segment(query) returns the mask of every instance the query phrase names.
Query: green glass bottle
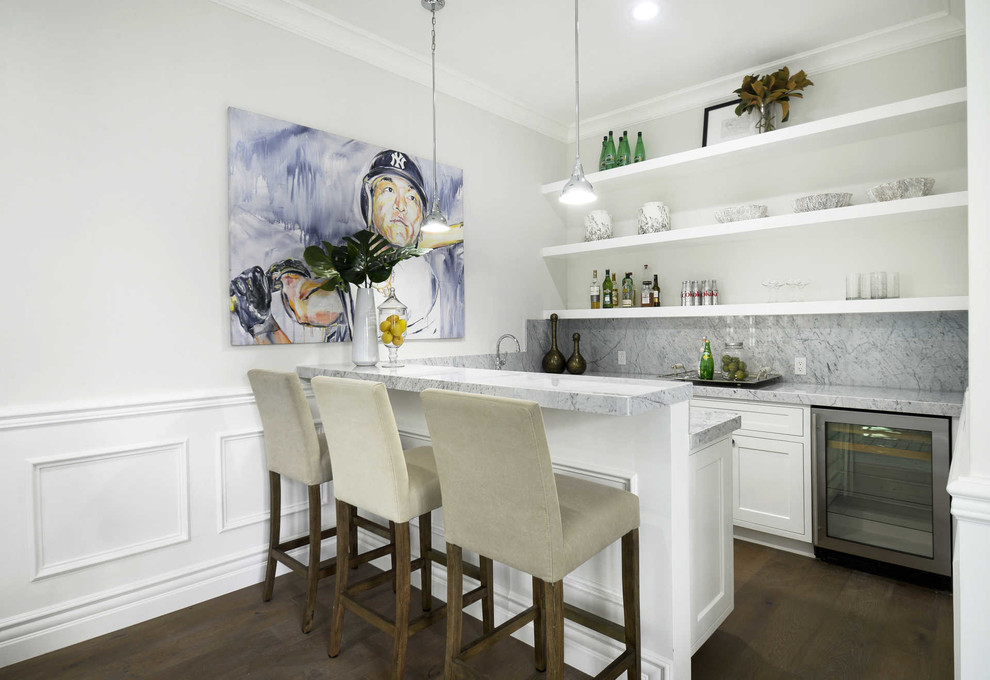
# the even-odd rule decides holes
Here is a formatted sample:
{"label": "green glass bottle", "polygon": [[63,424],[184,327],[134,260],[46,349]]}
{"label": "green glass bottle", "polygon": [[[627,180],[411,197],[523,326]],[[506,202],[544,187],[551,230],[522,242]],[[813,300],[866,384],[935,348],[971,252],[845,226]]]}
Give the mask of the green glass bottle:
{"label": "green glass bottle", "polygon": [[607,144],[605,154],[605,165],[604,169],[607,170],[615,167],[615,163],[616,149],[613,138],[613,131],[609,131]]}
{"label": "green glass bottle", "polygon": [[599,166],[599,172],[606,169],[605,165],[607,149],[607,142],[608,138],[607,136],[603,136],[602,148],[600,153]]}
{"label": "green glass bottle", "polygon": [[613,301],[614,289],[610,275],[610,269],[605,269],[605,278],[602,287],[602,301],[601,305],[603,309],[611,309],[613,306]]}
{"label": "green glass bottle", "polygon": [[642,136],[642,131],[638,132],[638,137],[633,158],[633,162],[636,163],[643,161],[646,159],[645,147]]}
{"label": "green glass bottle", "polygon": [[634,302],[635,290],[631,272],[627,272],[621,284],[621,306],[625,308],[632,307],[634,306]]}
{"label": "green glass bottle", "polygon": [[628,137],[628,131],[624,131],[624,135],[620,138],[620,142],[617,153],[616,166],[619,167],[630,164],[631,160],[631,155]]}
{"label": "green glass bottle", "polygon": [[704,348],[699,365],[699,378],[705,380],[712,380],[714,377],[714,362],[709,342],[707,338],[703,338],[704,344]]}

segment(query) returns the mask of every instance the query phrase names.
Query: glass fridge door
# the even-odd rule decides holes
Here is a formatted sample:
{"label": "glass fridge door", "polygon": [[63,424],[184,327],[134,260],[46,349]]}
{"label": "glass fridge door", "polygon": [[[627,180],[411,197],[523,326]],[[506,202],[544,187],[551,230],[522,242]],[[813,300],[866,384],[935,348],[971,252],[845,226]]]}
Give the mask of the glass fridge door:
{"label": "glass fridge door", "polygon": [[935,558],[933,495],[933,431],[886,426],[827,421],[824,425],[824,442],[825,470],[825,529],[828,537],[926,558]]}

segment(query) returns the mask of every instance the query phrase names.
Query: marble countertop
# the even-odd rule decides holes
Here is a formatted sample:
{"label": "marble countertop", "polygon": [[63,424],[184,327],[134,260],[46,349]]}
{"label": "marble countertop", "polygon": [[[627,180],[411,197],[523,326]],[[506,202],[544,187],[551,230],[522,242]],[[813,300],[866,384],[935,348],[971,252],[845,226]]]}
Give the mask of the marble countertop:
{"label": "marble countertop", "polygon": [[[866,386],[822,385],[779,381],[760,388],[721,387],[694,385],[694,398],[734,399],[766,402],[881,411],[910,414],[957,417],[961,414],[964,392],[951,392]],[[597,375],[631,378],[656,378],[648,374],[602,373]]]}
{"label": "marble countertop", "polygon": [[690,433],[691,441],[690,448],[693,452],[725,436],[742,427],[742,420],[740,416],[721,411],[712,411],[692,409],[690,415]]}
{"label": "marble countertop", "polygon": [[350,363],[297,366],[297,374],[305,380],[320,375],[381,381],[390,389],[417,392],[430,388],[436,388],[531,400],[547,408],[620,416],[635,415],[689,400],[694,389],[690,383],[626,376],[611,377],[582,375],[552,374],[410,364],[400,368],[356,367]]}

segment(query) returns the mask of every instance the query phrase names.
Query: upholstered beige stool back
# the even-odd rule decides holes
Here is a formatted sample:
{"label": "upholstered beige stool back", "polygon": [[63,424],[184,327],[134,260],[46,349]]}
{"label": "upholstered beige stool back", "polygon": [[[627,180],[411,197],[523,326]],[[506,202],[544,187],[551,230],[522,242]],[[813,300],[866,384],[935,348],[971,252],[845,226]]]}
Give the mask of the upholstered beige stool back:
{"label": "upholstered beige stool back", "polygon": [[331,463],[324,438],[317,435],[313,418],[299,379],[295,374],[255,369],[249,371],[248,375],[262,420],[267,460],[269,470],[296,480],[310,486],[332,480]]}
{"label": "upholstered beige stool back", "polygon": [[[330,451],[335,473],[335,498],[397,523],[407,522],[422,512],[410,499],[409,472],[385,384],[369,381],[318,376],[312,379],[313,389],[325,428],[333,433],[333,442]],[[331,418],[341,423],[339,430],[334,428]]]}
{"label": "upholstered beige stool back", "polygon": [[440,480],[444,509],[444,526],[446,541],[487,556],[497,556],[497,560],[546,581],[557,581],[564,575],[561,557],[563,553],[560,507],[540,407],[534,402],[437,390],[427,390],[422,393],[422,401],[430,432]]}

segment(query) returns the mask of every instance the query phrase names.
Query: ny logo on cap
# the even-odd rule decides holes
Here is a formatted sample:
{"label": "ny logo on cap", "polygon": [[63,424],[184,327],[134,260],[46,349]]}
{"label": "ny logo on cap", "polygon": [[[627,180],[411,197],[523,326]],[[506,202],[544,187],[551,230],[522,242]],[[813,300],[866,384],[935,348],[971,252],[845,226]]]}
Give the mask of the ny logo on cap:
{"label": "ny logo on cap", "polygon": [[391,155],[391,166],[396,168],[403,169],[406,163],[406,159],[404,155],[398,152],[393,152]]}

